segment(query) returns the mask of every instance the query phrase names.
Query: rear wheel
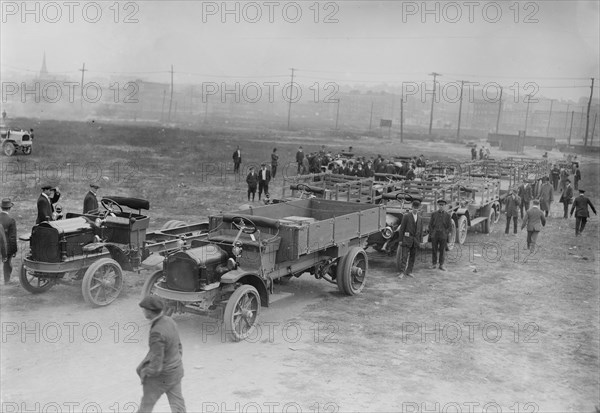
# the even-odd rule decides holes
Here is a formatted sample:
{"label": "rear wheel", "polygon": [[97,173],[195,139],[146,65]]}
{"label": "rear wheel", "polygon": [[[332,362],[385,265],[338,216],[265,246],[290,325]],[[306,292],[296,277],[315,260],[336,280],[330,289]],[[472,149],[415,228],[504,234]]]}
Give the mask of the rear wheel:
{"label": "rear wheel", "polygon": [[368,269],[368,259],[367,255],[363,249],[359,247],[353,247],[345,256],[341,266],[342,270],[340,274],[339,267],[337,276],[338,288],[340,288],[340,282],[343,290],[342,292],[348,295],[355,295],[361,292],[365,286]]}
{"label": "rear wheel", "polygon": [[85,301],[93,306],[105,306],[113,302],[119,295],[123,287],[123,278],[121,266],[115,260],[108,258],[103,258],[93,263],[87,270],[82,281],[82,292]]}
{"label": "rear wheel", "polygon": [[5,155],[10,157],[11,156],[15,153],[15,148],[14,144],[10,142],[6,142],[3,146],[3,152]]}
{"label": "rear wheel", "polygon": [[451,219],[451,228],[448,237],[447,244],[448,250],[452,250],[454,248],[456,241],[457,237],[456,233],[457,233],[456,223],[455,223],[454,219]]}
{"label": "rear wheel", "polygon": [[24,146],[22,150],[25,155],[30,155],[32,152],[32,147],[30,146]]}
{"label": "rear wheel", "polygon": [[26,268],[24,264],[22,264],[19,278],[20,282],[24,289],[33,294],[38,294],[43,293],[49,290],[55,283],[52,278],[41,276],[44,274],[36,273]]}
{"label": "rear wheel", "polygon": [[224,314],[224,321],[226,332],[231,335],[234,341],[240,341],[249,336],[252,331],[258,317],[260,310],[261,303],[259,294],[255,287],[248,285],[243,285],[236,289],[227,302]]}

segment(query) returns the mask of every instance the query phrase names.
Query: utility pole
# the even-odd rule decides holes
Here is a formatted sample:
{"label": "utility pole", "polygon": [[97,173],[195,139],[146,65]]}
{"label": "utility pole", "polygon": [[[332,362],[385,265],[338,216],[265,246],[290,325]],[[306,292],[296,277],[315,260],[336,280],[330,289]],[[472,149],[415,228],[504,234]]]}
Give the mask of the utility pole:
{"label": "utility pole", "polygon": [[548,122],[547,127],[546,136],[549,137],[549,132],[550,128],[551,120],[552,111],[553,103],[555,99],[551,99],[550,102],[550,108]]}
{"label": "utility pole", "polygon": [[573,126],[574,111],[572,111],[571,122],[569,134],[568,139],[568,145],[572,144],[571,143],[571,138]]}
{"label": "utility pole", "polygon": [[568,116],[569,112],[570,104],[567,105],[566,116],[564,130],[564,136],[566,136],[568,120]]}
{"label": "utility pole", "polygon": [[336,120],[335,129],[338,130],[339,113],[340,107],[340,100],[342,100],[338,98],[337,101],[337,107]]}
{"label": "utility pole", "polygon": [[430,116],[429,131],[429,135],[433,134],[432,133],[433,116],[434,110],[434,103],[436,95],[436,78],[437,76],[441,76],[441,74],[435,72],[431,72],[433,73],[428,74],[433,76],[433,94],[431,106]]}
{"label": "utility pole", "polygon": [[588,135],[589,125],[589,121],[591,105],[593,94],[594,82],[594,78],[591,78],[591,86],[590,97],[588,101],[587,114],[586,125],[586,129],[584,142],[584,146],[587,146]]}
{"label": "utility pole", "polygon": [[594,121],[592,131],[591,133],[590,146],[592,146],[594,134],[595,130],[596,122],[598,114],[599,113],[595,113]]}
{"label": "utility pole", "polygon": [[371,105],[370,116],[369,127],[369,131],[371,131],[372,127],[373,108],[374,105],[372,100]]}
{"label": "utility pole", "polygon": [[82,72],[81,82],[80,89],[81,87],[81,92],[80,101],[81,107],[83,107],[83,103],[84,83],[84,74],[86,70],[85,67],[85,63],[83,63],[83,68],[78,70]]}
{"label": "utility pole", "polygon": [[525,136],[527,136],[527,135],[528,117],[530,101],[531,99],[531,94],[527,94],[529,95],[526,95],[527,99],[527,105],[525,123]]}
{"label": "utility pole", "polygon": [[171,65],[171,88],[170,93],[169,112],[168,119],[170,122],[171,118],[171,114],[173,97],[173,65]]}
{"label": "utility pole", "polygon": [[289,99],[288,110],[287,129],[290,130],[290,122],[291,112],[292,102],[292,98],[294,83],[294,73],[295,69],[291,67],[291,74],[290,93],[288,97]]}
{"label": "utility pole", "polygon": [[403,91],[401,95],[400,108],[400,138],[402,144],[403,142],[403,131],[404,115],[403,104],[404,102]]}
{"label": "utility pole", "polygon": [[582,134],[583,128],[584,110],[584,106],[581,107],[580,123],[578,129],[578,135],[583,138],[583,132]]}
{"label": "utility pole", "polygon": [[461,80],[460,98],[458,118],[457,135],[457,143],[460,139],[460,135],[461,117],[462,112],[463,94],[463,89],[465,81]]}
{"label": "utility pole", "polygon": [[497,119],[496,126],[496,134],[500,133],[499,132],[499,128],[500,120],[502,109],[502,99],[503,89],[504,88],[500,87],[500,91],[499,104]]}

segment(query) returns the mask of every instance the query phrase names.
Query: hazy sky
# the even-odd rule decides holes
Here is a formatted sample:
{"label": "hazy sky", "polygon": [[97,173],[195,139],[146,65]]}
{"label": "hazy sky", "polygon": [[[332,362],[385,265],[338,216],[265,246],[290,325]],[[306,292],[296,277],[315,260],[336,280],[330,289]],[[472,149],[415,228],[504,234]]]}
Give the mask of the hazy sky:
{"label": "hazy sky", "polygon": [[297,68],[298,80],[336,81],[340,83],[369,85],[385,81],[389,83],[430,80],[429,72],[441,73],[440,82],[467,80],[481,82],[496,81],[504,85],[530,81],[539,84],[541,95],[574,98],[589,95],[590,78],[599,75],[599,1],[477,2],[345,1],[329,2],[325,1],[203,2],[199,1],[41,2],[2,1],[1,53],[3,82],[12,70],[39,71],[44,51],[49,72],[77,75],[84,61],[89,75],[129,72],[140,78],[168,83],[171,63],[178,82],[197,82],[239,77],[258,82],[289,78],[291,67]]}

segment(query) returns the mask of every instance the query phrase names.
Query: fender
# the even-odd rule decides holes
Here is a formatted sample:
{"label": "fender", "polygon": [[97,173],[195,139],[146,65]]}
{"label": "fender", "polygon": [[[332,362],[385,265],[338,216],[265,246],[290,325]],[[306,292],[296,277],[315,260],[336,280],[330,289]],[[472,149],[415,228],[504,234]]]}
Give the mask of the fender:
{"label": "fender", "polygon": [[133,271],[133,267],[130,261],[123,248],[123,244],[114,243],[110,242],[96,242],[85,245],[82,249],[85,252],[91,252],[95,251],[99,249],[105,248],[109,251],[111,258],[118,262],[124,270],[129,271]]}
{"label": "fender", "polygon": [[455,211],[455,217],[456,217],[455,221],[458,221],[459,217],[462,216],[466,216],[468,225],[469,226],[471,225],[471,221],[469,213],[468,208],[460,208]]}
{"label": "fender", "polygon": [[237,268],[222,275],[220,280],[221,284],[231,284],[238,283],[252,285],[257,289],[261,300],[261,306],[268,307],[269,305],[269,295],[267,287],[263,279],[256,274],[239,268]]}

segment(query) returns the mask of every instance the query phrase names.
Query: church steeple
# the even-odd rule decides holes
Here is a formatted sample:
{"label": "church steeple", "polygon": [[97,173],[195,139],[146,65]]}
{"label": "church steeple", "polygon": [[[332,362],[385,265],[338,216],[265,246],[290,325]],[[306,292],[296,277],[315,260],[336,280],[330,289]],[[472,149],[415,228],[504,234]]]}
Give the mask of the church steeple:
{"label": "church steeple", "polygon": [[46,65],[46,56],[45,51],[43,55],[43,60],[42,65],[39,76],[41,78],[47,77],[48,75],[48,73]]}

